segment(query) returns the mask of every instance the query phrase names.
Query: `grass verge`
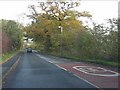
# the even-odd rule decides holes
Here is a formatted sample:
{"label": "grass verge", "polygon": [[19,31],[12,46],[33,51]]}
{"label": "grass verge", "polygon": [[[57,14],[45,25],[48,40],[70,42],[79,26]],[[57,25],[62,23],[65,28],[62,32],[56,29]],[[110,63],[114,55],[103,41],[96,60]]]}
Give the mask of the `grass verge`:
{"label": "grass verge", "polygon": [[4,54],[0,59],[0,63],[2,63],[6,61],[11,57],[17,53],[19,51],[12,51],[12,52]]}
{"label": "grass verge", "polygon": [[116,61],[117,62],[105,60],[101,60],[89,59],[82,59],[77,57],[67,56],[62,56],[65,58],[70,59],[76,61],[80,61],[92,63],[104,65],[109,66],[116,67],[120,67],[120,63]]}
{"label": "grass verge", "polygon": [[[108,66],[116,67],[120,68],[120,63],[118,61],[114,62],[115,61],[102,60],[100,60],[96,59],[98,60],[94,59],[84,59],[77,57],[71,56],[73,55],[69,56],[67,55],[63,56],[65,55],[62,56],[58,54],[52,53],[48,53],[48,55],[52,55],[58,57],[69,59],[72,61],[85,62],[98,64]],[[39,53],[41,53],[40,51]],[[43,54],[45,54],[44,52]]]}

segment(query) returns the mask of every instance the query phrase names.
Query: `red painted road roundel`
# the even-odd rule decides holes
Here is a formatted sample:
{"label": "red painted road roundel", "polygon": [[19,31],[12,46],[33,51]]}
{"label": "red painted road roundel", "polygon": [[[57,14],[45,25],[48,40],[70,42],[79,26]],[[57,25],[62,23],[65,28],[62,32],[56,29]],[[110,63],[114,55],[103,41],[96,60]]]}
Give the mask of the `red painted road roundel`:
{"label": "red painted road roundel", "polygon": [[119,76],[119,73],[118,73],[114,71],[108,70],[104,68],[92,66],[74,66],[73,68],[86,74],[92,75],[103,76],[108,76],[106,77],[113,76]]}

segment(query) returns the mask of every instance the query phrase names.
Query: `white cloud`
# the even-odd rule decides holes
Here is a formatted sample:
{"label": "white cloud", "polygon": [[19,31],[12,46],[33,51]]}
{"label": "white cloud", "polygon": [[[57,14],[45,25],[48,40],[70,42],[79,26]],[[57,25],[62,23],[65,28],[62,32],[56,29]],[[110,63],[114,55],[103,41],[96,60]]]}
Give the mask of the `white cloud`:
{"label": "white cloud", "polygon": [[90,12],[91,15],[92,13],[93,19],[94,20],[99,23],[103,22],[104,19],[113,18],[117,18],[118,16],[118,0],[112,0],[114,1],[110,0],[112,1],[105,0],[107,1],[97,0],[99,1],[95,0],[90,0],[92,1],[84,0],[86,1],[82,1],[81,4],[81,6],[77,9],[80,11],[84,10],[83,11],[85,10]]}
{"label": "white cloud", "polygon": [[[80,11],[84,10],[89,11],[91,11],[89,12],[93,15],[93,19],[98,22],[102,22],[103,20],[107,18],[111,18],[116,17],[117,19],[118,13],[118,0],[109,1],[105,0],[107,1],[98,0],[100,1],[94,0],[84,0],[84,1],[82,0],[81,4],[79,8],[76,8]],[[28,20],[23,18],[22,15],[23,17],[23,13],[28,13],[29,9],[28,11],[28,5],[30,4],[34,4],[39,1],[43,1],[42,0],[30,1],[23,1],[25,0],[21,1],[23,0],[19,1],[14,1],[14,0],[12,1],[0,1],[0,19],[8,19],[17,20],[21,22],[27,23],[29,22]]]}
{"label": "white cloud", "polygon": [[16,20],[18,21],[27,23],[29,21],[24,20],[24,16],[23,18],[24,14],[25,13],[29,13],[28,6],[28,5],[37,3],[33,1],[0,1],[0,19]]}

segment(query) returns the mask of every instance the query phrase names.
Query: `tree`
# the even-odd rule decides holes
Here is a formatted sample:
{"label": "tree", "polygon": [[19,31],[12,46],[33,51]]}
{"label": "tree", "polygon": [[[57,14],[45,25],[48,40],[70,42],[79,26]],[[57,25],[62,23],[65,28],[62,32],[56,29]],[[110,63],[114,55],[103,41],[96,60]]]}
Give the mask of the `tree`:
{"label": "tree", "polygon": [[101,24],[99,24],[93,23],[93,28],[88,30],[94,38],[93,37],[94,41],[94,45],[93,43],[94,49],[92,50],[91,48],[91,52],[92,51],[96,52],[92,54],[96,56],[100,59],[105,59],[110,60],[114,61],[112,60],[117,60],[118,54],[118,31],[117,27],[118,23],[117,19],[113,18],[114,19],[108,19],[107,21],[107,25]]}
{"label": "tree", "polygon": [[[46,51],[50,51],[49,50],[57,47],[58,46],[62,45],[62,42],[59,41],[61,37],[62,38],[65,39],[65,36],[68,34],[65,32],[69,32],[73,30],[83,30],[83,26],[81,21],[78,20],[79,17],[90,17],[92,16],[88,13],[90,12],[79,12],[72,9],[80,5],[80,2],[39,2],[39,11],[41,11],[40,13],[34,8],[37,8],[33,5],[29,6],[30,10],[32,10],[32,14],[27,16],[33,19],[33,21],[31,25],[25,28],[28,28],[25,30],[29,35],[33,37],[36,42],[40,42],[42,44],[48,49],[50,49]],[[60,34],[60,30],[58,28],[60,25],[63,29],[63,34],[59,35]]]}
{"label": "tree", "polygon": [[21,45],[21,25],[18,23],[14,21],[10,20],[2,20],[2,32],[4,32],[7,36],[11,38],[12,42],[12,47],[10,48],[14,50],[15,49],[19,49]]}

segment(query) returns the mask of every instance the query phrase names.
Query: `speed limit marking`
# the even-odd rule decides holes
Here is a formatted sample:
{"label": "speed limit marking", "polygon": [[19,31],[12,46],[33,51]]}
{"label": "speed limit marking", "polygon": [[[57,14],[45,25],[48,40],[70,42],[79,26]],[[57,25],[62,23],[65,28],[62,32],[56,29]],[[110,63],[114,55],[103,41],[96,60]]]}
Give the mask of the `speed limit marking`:
{"label": "speed limit marking", "polygon": [[111,77],[115,76],[119,76],[119,73],[116,72],[111,70],[108,70],[104,68],[92,66],[74,66],[73,68],[86,74],[100,76],[105,76],[110,77],[111,75]]}

